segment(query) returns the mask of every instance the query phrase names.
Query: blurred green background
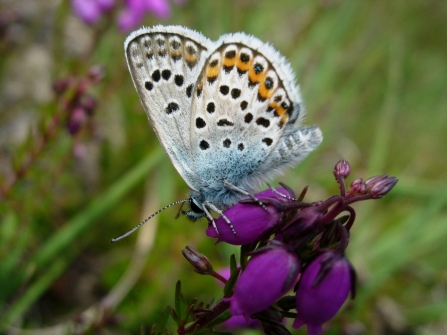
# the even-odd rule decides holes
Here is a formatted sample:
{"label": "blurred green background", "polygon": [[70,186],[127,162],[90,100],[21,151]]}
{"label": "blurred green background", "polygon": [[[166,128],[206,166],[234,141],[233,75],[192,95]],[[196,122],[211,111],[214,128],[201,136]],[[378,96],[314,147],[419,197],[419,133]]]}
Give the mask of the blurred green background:
{"label": "blurred green background", "polygon": [[[183,217],[175,219],[178,206],[164,212],[137,233],[113,245],[109,240],[125,232],[160,207],[187,197],[187,187],[172,166],[149,125],[125,64],[123,43],[127,35],[118,29],[116,19],[122,3],[90,27],[74,15],[69,1],[0,1],[0,186],[0,334],[65,334],[92,321],[88,334],[146,334],[163,309],[174,302],[174,284],[181,278],[185,297],[208,301],[221,298],[221,290],[211,278],[195,274],[179,251],[188,245],[206,254],[217,268],[227,266],[230,254],[239,252],[237,248],[218,244],[205,236],[206,221],[192,223]],[[318,1],[190,0],[181,4],[171,3],[171,17],[164,19],[149,14],[144,17],[144,25],[179,24],[198,30],[214,41],[223,33],[243,31],[270,43],[289,59],[297,76],[307,108],[306,124],[318,124],[324,135],[323,144],[297,167],[278,179],[297,191],[309,184],[308,201],[323,200],[338,191],[331,169],[340,158],[350,161],[352,173],[348,181],[385,173],[399,177],[399,183],[385,199],[356,204],[357,217],[347,254],[358,272],[358,294],[327,327],[327,334],[447,334],[447,155],[447,2],[438,0],[364,1],[322,0]],[[96,100],[96,106],[76,135],[67,131],[72,111],[66,103],[74,96],[73,89],[57,95],[51,85],[68,76],[79,83],[94,65],[102,65],[105,77],[89,86],[86,92]],[[242,330],[237,334],[261,334]],[[301,329],[293,334],[307,334]]]}

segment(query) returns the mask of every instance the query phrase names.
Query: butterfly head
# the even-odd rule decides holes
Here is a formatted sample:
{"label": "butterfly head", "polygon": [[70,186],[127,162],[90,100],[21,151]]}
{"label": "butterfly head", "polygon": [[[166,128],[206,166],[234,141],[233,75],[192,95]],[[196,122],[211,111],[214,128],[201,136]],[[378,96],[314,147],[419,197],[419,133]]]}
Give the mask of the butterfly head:
{"label": "butterfly head", "polygon": [[191,196],[188,203],[189,205],[189,210],[187,211],[181,211],[182,215],[183,214],[189,219],[194,222],[195,221],[199,220],[201,218],[206,217],[206,213],[205,212],[202,208],[202,203],[199,198],[192,196]]}

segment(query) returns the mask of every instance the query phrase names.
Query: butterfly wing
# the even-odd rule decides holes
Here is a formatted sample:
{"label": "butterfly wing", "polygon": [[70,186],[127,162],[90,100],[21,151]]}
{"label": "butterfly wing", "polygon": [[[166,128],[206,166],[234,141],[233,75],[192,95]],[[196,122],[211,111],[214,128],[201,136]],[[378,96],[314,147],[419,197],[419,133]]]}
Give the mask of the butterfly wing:
{"label": "butterfly wing", "polygon": [[156,26],[151,28],[142,28],[134,32],[126,39],[124,47],[127,63],[135,86],[145,111],[160,142],[177,170],[192,189],[196,175],[191,165],[190,142],[190,126],[192,93],[194,85],[210,50],[215,46],[212,42],[199,33],[180,26]]}
{"label": "butterfly wing", "polygon": [[[299,122],[303,114],[301,97],[295,84],[292,70],[284,58],[272,47],[255,38],[242,33],[224,35],[216,44],[215,49],[211,51],[198,78],[193,94],[191,122],[191,149],[194,168],[202,179],[204,188],[219,184],[223,180],[250,192],[254,192],[261,182],[271,178],[287,164],[297,162],[321,142],[321,132],[314,130],[313,135],[320,135],[319,139],[315,139],[312,143],[303,138],[300,148],[292,147],[287,152],[291,160],[286,162],[280,159],[283,147],[289,148],[287,139],[301,132]],[[307,151],[299,151],[306,146]],[[231,198],[227,204],[231,205]]]}

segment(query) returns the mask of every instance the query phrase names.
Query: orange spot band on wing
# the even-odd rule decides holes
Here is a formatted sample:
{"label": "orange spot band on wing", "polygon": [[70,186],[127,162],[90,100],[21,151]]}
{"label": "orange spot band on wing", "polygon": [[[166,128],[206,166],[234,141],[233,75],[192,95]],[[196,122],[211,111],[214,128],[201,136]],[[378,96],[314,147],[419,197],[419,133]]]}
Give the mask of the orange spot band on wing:
{"label": "orange spot band on wing", "polygon": [[249,72],[249,78],[251,82],[256,83],[265,82],[266,75],[266,71],[265,70],[256,74],[256,73],[253,67],[250,67]]}
{"label": "orange spot band on wing", "polygon": [[265,87],[264,82],[261,82],[261,85],[259,86],[258,93],[263,99],[267,99],[271,97],[273,95],[274,91],[275,90],[271,89],[270,90]]}
{"label": "orange spot band on wing", "polygon": [[218,76],[220,71],[220,68],[218,66],[212,67],[208,66],[206,72],[206,77],[209,78],[214,78]]}
{"label": "orange spot band on wing", "polygon": [[233,67],[236,63],[236,57],[234,57],[230,59],[226,58],[224,58],[223,65],[223,66],[228,67]]}
{"label": "orange spot band on wing", "polygon": [[197,56],[187,53],[186,54],[185,58],[187,62],[194,63],[197,61]]}
{"label": "orange spot band on wing", "polygon": [[239,71],[244,72],[248,71],[252,66],[253,65],[253,61],[251,58],[248,62],[244,62],[239,58],[238,57],[236,64],[236,65],[239,70]]}

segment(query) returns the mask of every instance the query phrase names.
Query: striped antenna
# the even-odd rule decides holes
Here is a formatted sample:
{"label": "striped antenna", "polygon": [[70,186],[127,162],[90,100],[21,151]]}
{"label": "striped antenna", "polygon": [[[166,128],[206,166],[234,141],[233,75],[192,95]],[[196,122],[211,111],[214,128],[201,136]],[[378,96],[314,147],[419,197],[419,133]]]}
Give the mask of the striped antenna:
{"label": "striped antenna", "polygon": [[192,200],[188,199],[183,199],[185,200],[180,200],[170,204],[164,207],[157,211],[141,222],[136,226],[132,229],[124,234],[119,236],[118,237],[111,240],[111,244],[112,243],[116,242],[130,235],[148,221],[153,217],[155,216],[166,209],[170,207],[181,203],[189,202]]}

